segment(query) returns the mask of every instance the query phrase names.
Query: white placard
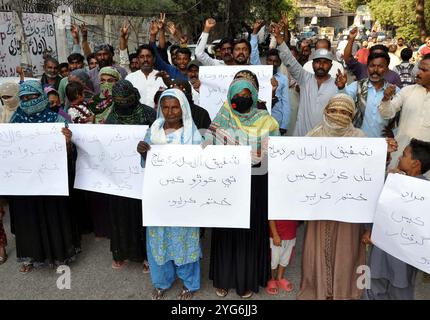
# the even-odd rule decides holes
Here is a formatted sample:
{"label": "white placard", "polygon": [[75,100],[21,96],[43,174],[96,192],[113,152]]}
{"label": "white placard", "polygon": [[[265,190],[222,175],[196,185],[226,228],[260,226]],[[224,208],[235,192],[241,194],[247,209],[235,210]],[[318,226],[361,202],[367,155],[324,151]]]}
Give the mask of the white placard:
{"label": "white placard", "polygon": [[[54,20],[52,14],[28,13],[23,13],[23,32],[25,33],[29,48],[29,52],[33,66],[33,76],[41,76],[43,72],[44,53],[57,59],[57,55]],[[14,13],[10,12],[0,12],[0,77],[15,76],[15,68],[20,65],[21,45],[16,33],[16,18]]]}
{"label": "white placard", "polygon": [[141,199],[142,194],[143,172],[141,165],[141,157],[137,150],[138,142],[144,139],[148,126],[132,125],[85,124],[74,124],[69,126],[72,132],[72,141],[77,147],[78,156],[76,166],[76,174],[74,188],[132,198]]}
{"label": "white placard", "polygon": [[147,155],[143,193],[143,225],[148,226],[216,227],[235,228],[249,228],[250,224],[251,152],[250,146],[207,146],[204,150],[198,145],[153,145]]}
{"label": "white placard", "polygon": [[201,82],[200,93],[200,106],[204,108],[208,111],[211,118],[213,120],[224,103],[227,99],[228,90],[233,79],[236,73],[242,70],[249,70],[256,74],[259,82],[259,99],[266,102],[266,106],[269,113],[271,112],[272,94],[272,88],[270,80],[273,76],[273,66],[263,65],[259,66],[246,65],[242,66],[202,66],[199,70],[199,78]]}
{"label": "white placard", "polygon": [[65,138],[61,131],[65,124],[57,123],[35,123],[31,124],[27,123],[23,124],[15,123],[17,124],[0,124],[0,195],[69,195],[68,184],[67,151]]}
{"label": "white placard", "polygon": [[378,198],[383,186],[384,180],[387,147],[385,139],[379,138],[322,138],[300,137],[269,137],[269,220],[332,220],[357,223],[372,222]]}
{"label": "white placard", "polygon": [[393,256],[429,274],[430,271],[430,181],[414,178],[399,174],[389,174],[379,200],[375,215],[371,238],[372,242],[378,247]]}

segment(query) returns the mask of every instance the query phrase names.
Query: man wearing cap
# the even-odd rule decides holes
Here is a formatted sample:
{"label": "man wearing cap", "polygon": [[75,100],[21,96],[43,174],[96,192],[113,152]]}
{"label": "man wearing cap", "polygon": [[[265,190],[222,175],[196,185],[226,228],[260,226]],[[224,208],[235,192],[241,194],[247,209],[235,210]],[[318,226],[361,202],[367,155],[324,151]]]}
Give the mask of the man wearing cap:
{"label": "man wearing cap", "polygon": [[[330,40],[326,39],[318,39],[315,45],[315,50],[321,49],[325,49],[331,52],[331,44]],[[343,74],[344,70],[342,64],[335,60],[332,61],[332,66],[329,72],[329,73],[332,78],[336,78],[338,70],[340,70]],[[311,73],[314,73],[313,66],[312,68],[313,62],[311,61],[307,61],[303,66],[303,68],[307,71]]]}
{"label": "man wearing cap", "polygon": [[114,54],[114,50],[112,46],[108,44],[103,44],[96,47],[94,51],[98,63],[98,67],[95,68],[89,71],[89,75],[94,87],[94,92],[96,95],[100,93],[100,89],[99,74],[100,69],[104,67],[110,66],[116,69],[121,75],[123,79],[127,76],[127,71],[122,67],[114,63],[113,58]]}
{"label": "man wearing cap", "polygon": [[315,74],[313,74],[305,70],[295,58],[287,46],[281,33],[281,27],[277,24],[272,24],[272,31],[276,39],[281,60],[292,76],[296,80],[300,87],[300,92],[299,109],[296,124],[293,135],[298,136],[304,136],[312,129],[323,120],[323,111],[330,98],[337,93],[338,89],[335,83],[335,79],[330,76],[329,71],[332,66],[333,55],[327,49],[319,49],[315,51],[312,61],[312,66]]}

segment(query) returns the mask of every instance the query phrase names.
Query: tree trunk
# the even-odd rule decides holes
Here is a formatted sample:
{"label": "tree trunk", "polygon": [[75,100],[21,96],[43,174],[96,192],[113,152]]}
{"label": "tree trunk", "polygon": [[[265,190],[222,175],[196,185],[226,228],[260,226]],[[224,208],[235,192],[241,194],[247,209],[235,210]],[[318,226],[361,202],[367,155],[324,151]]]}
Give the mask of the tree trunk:
{"label": "tree trunk", "polygon": [[425,13],[424,8],[425,0],[417,0],[416,5],[416,19],[420,34],[420,37],[422,41],[424,41],[427,35],[426,25],[425,20]]}

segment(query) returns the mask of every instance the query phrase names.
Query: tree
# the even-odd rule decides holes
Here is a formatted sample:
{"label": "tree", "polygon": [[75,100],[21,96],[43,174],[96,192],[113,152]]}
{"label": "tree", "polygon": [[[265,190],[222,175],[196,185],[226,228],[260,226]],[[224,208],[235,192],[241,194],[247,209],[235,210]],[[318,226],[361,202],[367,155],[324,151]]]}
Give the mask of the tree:
{"label": "tree", "polygon": [[419,34],[422,40],[423,41],[424,41],[427,34],[425,19],[425,1],[423,0],[417,0],[416,3],[416,20],[419,30]]}
{"label": "tree", "polygon": [[425,22],[425,17],[430,15],[430,1],[425,2],[424,0],[371,0],[368,4],[372,12],[373,19],[378,20],[383,25],[397,27],[396,32],[397,36],[401,36],[408,40],[416,39],[420,37],[423,38],[427,33]]}

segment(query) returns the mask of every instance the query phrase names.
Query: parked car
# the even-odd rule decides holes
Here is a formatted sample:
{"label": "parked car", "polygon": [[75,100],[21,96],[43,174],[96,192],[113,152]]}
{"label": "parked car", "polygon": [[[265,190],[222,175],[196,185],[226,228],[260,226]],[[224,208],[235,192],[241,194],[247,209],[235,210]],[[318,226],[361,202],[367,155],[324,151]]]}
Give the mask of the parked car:
{"label": "parked car", "polygon": [[376,33],[377,39],[378,42],[382,42],[386,40],[386,33],[384,32],[378,32]]}

